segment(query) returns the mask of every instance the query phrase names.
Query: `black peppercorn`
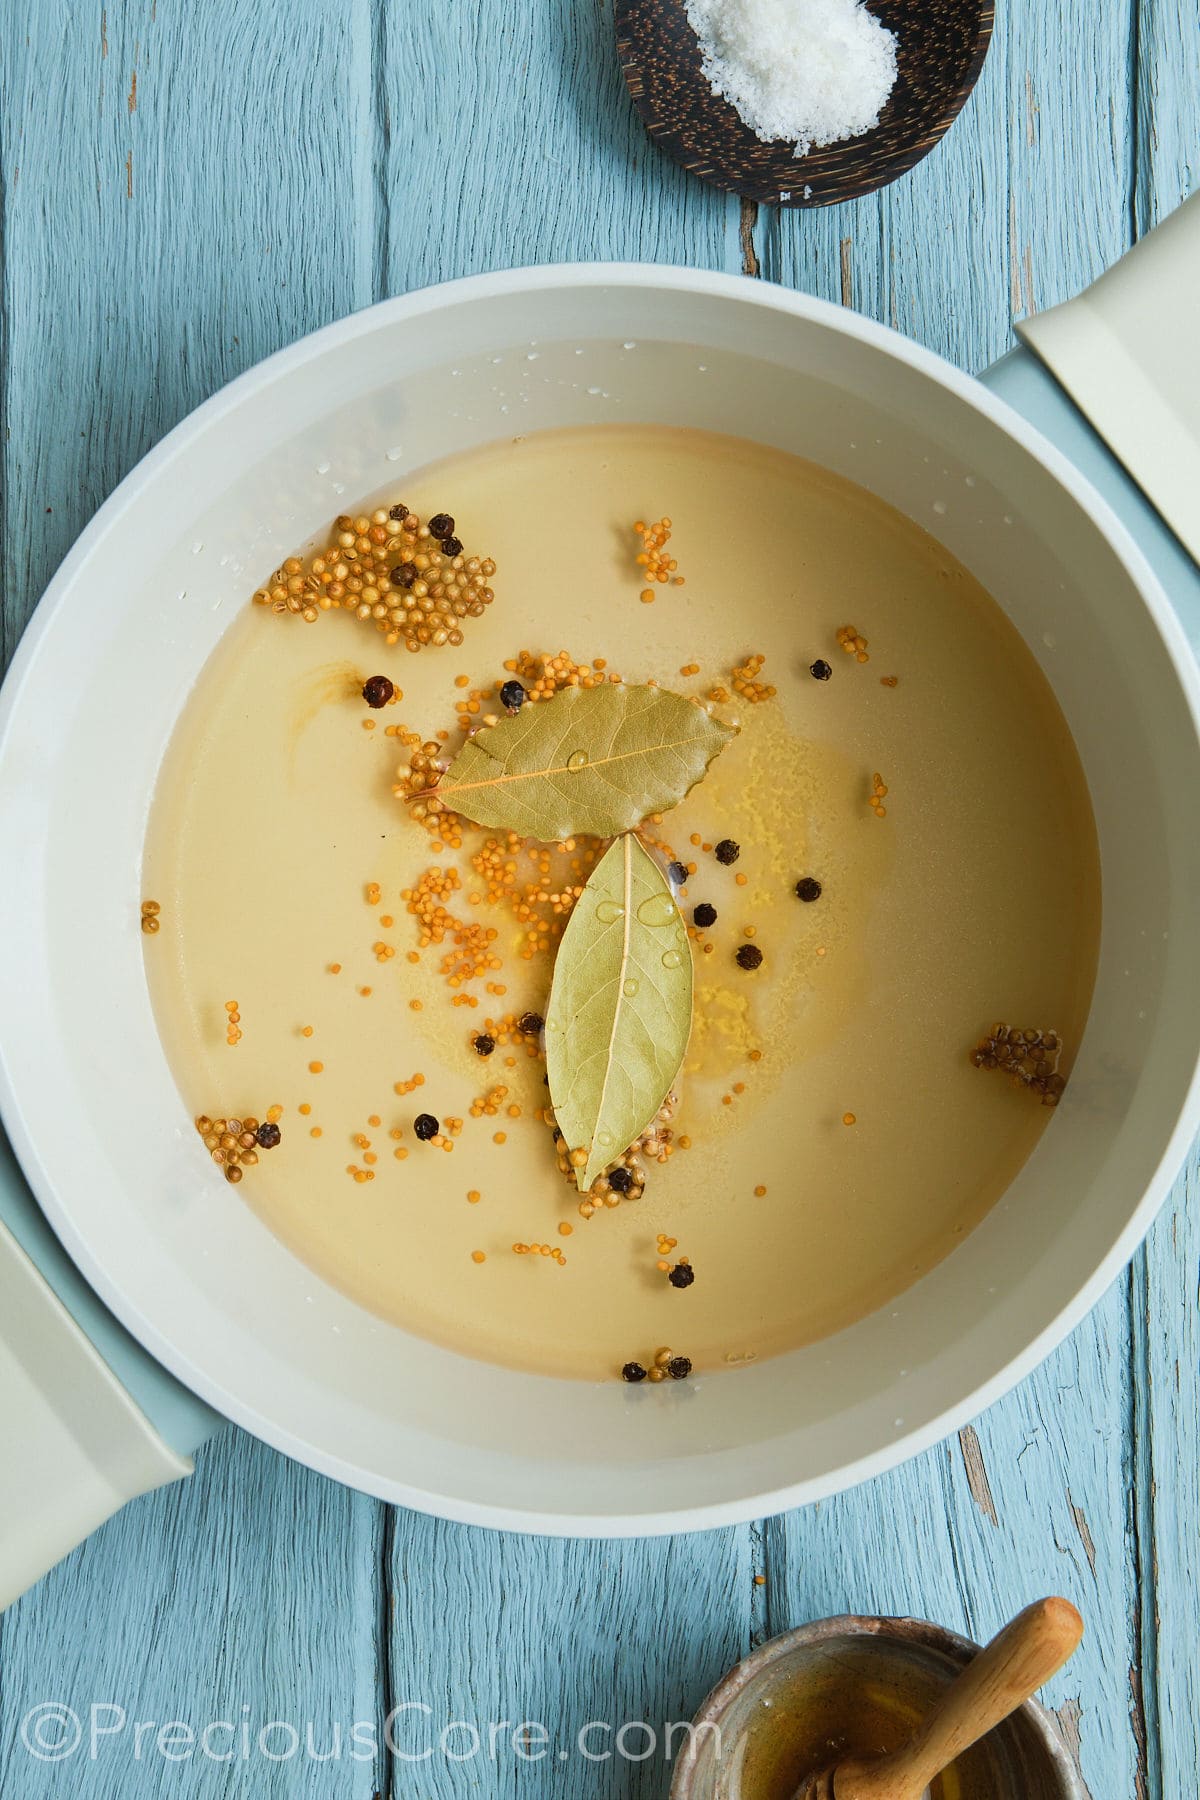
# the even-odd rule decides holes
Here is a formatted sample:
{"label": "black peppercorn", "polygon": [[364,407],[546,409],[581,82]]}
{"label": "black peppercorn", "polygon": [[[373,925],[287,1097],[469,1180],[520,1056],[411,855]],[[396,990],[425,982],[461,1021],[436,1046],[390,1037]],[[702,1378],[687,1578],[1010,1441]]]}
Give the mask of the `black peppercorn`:
{"label": "black peppercorn", "polygon": [[823,891],[820,882],[811,877],[806,877],[797,881],[794,892],[801,901],[810,903],[816,901]]}
{"label": "black peppercorn", "polygon": [[281,1132],[278,1125],[267,1120],[258,1126],[255,1135],[258,1146],[264,1149],[271,1149],[277,1146],[281,1140]]}
{"label": "black peppercorn", "polygon": [[723,865],[728,866],[736,863],[740,855],[740,845],[732,839],[723,839],[716,844],[714,853],[718,861]]}
{"label": "black peppercorn", "polygon": [[641,1364],[635,1361],[630,1361],[624,1365],[621,1371],[622,1379],[628,1383],[637,1383],[646,1379],[647,1371]]}
{"label": "black peppercorn", "polygon": [[631,1190],[633,1183],[633,1176],[629,1168],[623,1165],[619,1165],[610,1171],[607,1178],[609,1186],[613,1191],[626,1195]]}
{"label": "black peppercorn", "polygon": [[441,546],[443,553],[451,557],[455,557],[461,554],[463,549],[462,541],[456,536],[449,535],[441,540]]}
{"label": "black peppercorn", "polygon": [[677,885],[683,885],[687,881],[689,872],[685,864],[680,861],[676,860],[670,863],[668,871],[671,880]]}
{"label": "black peppercorn", "polygon": [[512,712],[518,711],[528,697],[526,689],[519,680],[507,680],[500,689],[500,699],[505,708]]}
{"label": "black peppercorn", "polygon": [[534,1011],[527,1011],[518,1019],[518,1029],[526,1036],[536,1036],[543,1030],[544,1022],[543,1016]]}
{"label": "black peppercorn", "polygon": [[415,1118],[413,1127],[416,1137],[422,1141],[429,1141],[438,1134],[440,1127],[437,1118],[427,1113],[422,1113]]}
{"label": "black peppercorn", "polygon": [[756,944],[747,943],[742,945],[736,952],[736,962],[743,970],[756,970],[761,966],[763,959],[763,954]]}
{"label": "black peppercorn", "polygon": [[482,1057],[490,1056],[496,1048],[496,1041],[491,1034],[484,1032],[475,1036],[472,1041],[473,1047],[478,1055]]}
{"label": "black peppercorn", "polygon": [[831,666],[823,659],[817,659],[810,667],[810,673],[815,680],[826,681],[830,679],[832,674]]}
{"label": "black peppercorn", "polygon": [[700,903],[693,910],[693,919],[696,926],[704,928],[709,927],[715,923],[718,915],[715,907],[709,903]]}
{"label": "black peppercorn", "polygon": [[411,588],[417,579],[419,571],[414,563],[406,562],[392,568],[390,572],[390,578],[393,584],[406,589]]}
{"label": "black peppercorn", "polygon": [[376,675],[369,678],[362,686],[362,697],[372,709],[382,708],[392,699],[394,688],[392,681],[384,675]]}
{"label": "black peppercorn", "polygon": [[389,517],[395,521],[401,522],[409,516],[409,509],[402,503],[397,502],[389,510]]}
{"label": "black peppercorn", "polygon": [[681,1290],[691,1286],[695,1279],[694,1271],[688,1262],[680,1262],[669,1271],[668,1280],[673,1287]]}
{"label": "black peppercorn", "polygon": [[689,1357],[683,1356],[675,1356],[670,1359],[667,1365],[667,1372],[673,1380],[684,1380],[692,1373],[692,1363]]}
{"label": "black peppercorn", "polygon": [[451,515],[444,513],[438,513],[431,517],[428,522],[429,531],[435,538],[443,539],[453,534],[455,527],[455,521]]}

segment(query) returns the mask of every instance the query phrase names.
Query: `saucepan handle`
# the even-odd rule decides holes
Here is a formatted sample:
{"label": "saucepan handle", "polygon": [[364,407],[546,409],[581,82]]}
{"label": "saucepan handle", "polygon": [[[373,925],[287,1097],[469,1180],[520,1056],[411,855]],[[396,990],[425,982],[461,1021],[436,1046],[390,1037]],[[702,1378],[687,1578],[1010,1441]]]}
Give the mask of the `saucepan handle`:
{"label": "saucepan handle", "polygon": [[1186,201],[1080,297],[1021,323],[1017,333],[1054,375],[1195,560],[1200,561],[1200,335],[1200,193]]}
{"label": "saucepan handle", "polygon": [[69,1313],[5,1224],[0,1220],[0,1611],[128,1500],[191,1472],[191,1461],[166,1443]]}

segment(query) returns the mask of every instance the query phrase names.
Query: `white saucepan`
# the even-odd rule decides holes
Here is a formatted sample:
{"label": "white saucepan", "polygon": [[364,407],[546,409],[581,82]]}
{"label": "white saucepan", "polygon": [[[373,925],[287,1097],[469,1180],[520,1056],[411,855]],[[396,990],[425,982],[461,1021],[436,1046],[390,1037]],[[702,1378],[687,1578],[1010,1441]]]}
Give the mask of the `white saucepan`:
{"label": "white saucepan", "polygon": [[[716,274],[619,266],[542,269],[480,277],[388,302],[316,334],[250,372],[198,410],[143,461],[99,512],[51,584],[10,672],[0,717],[2,1114],[30,1184],[67,1251],[113,1314],[182,1384],[279,1449],[368,1492],[462,1521],[551,1533],[655,1533],[748,1518],[831,1493],[930,1444],[1024,1376],[1096,1299],[1148,1228],[1198,1123],[1200,843],[1193,796],[1200,791],[1200,686],[1184,634],[1144,553],[1087,479],[1015,410],[975,381],[877,324],[801,295]],[[736,433],[819,461],[931,528],[992,592],[1043,666],[1073,732],[1091,789],[1103,861],[1103,938],[1092,1012],[1064,1103],[1010,1191],[958,1250],[897,1301],[834,1338],[757,1366],[698,1377],[685,1404],[646,1407],[618,1382],[570,1385],[472,1361],[384,1324],[314,1278],[209,1167],[163,1057],[147,992],[135,901],[145,825],[163,751],[198,670],[247,598],[247,582],[329,522],[331,465],[349,496],[514,429],[502,356],[535,340],[540,356],[523,365],[521,430],[633,419]],[[1197,478],[1195,365],[1176,364],[1197,279],[1200,217],[1192,208],[1093,295],[1030,333],[1183,537]],[[107,1470],[113,1501],[178,1469],[143,1469]],[[1154,331],[1136,339],[1129,322],[1150,258]],[[1100,467],[1100,443],[1058,393],[1060,413]],[[41,1505],[37,1447],[19,1482],[22,1507]],[[25,1390],[18,1419],[0,1425],[41,1446]],[[1158,523],[1158,548],[1183,571],[1187,556]]]}

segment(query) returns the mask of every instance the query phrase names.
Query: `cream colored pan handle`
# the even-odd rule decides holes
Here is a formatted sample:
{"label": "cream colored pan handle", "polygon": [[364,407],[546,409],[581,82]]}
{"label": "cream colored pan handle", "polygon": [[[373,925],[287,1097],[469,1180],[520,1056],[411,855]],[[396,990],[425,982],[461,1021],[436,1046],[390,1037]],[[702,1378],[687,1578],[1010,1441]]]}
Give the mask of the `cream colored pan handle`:
{"label": "cream colored pan handle", "polygon": [[0,1221],[0,1610],[128,1500],[190,1473],[192,1463],[165,1443],[68,1313],[5,1225]]}
{"label": "cream colored pan handle", "polygon": [[1200,192],[1187,201],[1078,298],[1021,323],[1017,334],[1044,362],[1195,559],[1200,562],[1200,274]]}

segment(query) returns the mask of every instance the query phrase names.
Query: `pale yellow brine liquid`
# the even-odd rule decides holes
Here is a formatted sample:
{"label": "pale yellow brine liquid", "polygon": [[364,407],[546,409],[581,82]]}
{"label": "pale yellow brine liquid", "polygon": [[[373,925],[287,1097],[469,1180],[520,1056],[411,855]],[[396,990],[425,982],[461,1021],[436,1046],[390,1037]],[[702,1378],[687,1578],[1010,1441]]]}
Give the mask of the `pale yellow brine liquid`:
{"label": "pale yellow brine liquid", "polygon": [[[1086,784],[1066,725],[1036,662],[991,599],[933,538],[853,484],[771,449],[699,433],[620,427],[530,436],[478,451],[369,498],[452,515],[468,552],[496,558],[495,600],[458,647],[408,653],[341,610],[307,623],[248,605],[199,679],[168,754],[150,824],[142,891],[163,909],[145,955],[163,1040],[189,1113],[238,1116],[281,1106],[282,1143],[247,1171],[238,1193],[316,1273],[383,1317],[479,1358],[578,1377],[608,1377],[666,1344],[704,1370],[764,1357],[827,1334],[884,1303],[953,1250],[1002,1193],[1055,1115],[1002,1074],[972,1068],[968,1053],[994,1021],[1058,1031],[1072,1055],[1087,1015],[1097,953],[1100,871]],[[672,1127],[688,1144],[648,1170],[644,1196],[583,1218],[537,1113],[547,1102],[542,1059],[504,1045],[485,1061],[469,1042],[488,1017],[547,1006],[552,955],[524,960],[514,915],[468,898],[484,890],[468,859],[488,834],[467,828],[461,851],[438,853],[391,789],[405,750],[387,726],[454,731],[457,676],[497,687],[520,649],[604,660],[623,677],[705,696],[756,651],[776,698],[719,707],[742,731],[659,832],[695,870],[682,905],[714,904],[719,920],[696,943],[695,1021]],[[433,863],[462,873],[451,910],[495,925],[501,969],[452,990],[440,970],[449,943],[424,948],[401,894]],[[632,524],[668,515],[682,586],[663,585],[643,604]],[[412,1121],[419,1112],[465,1120],[451,1152],[415,1140]],[[403,689],[403,702],[370,713],[360,696],[363,679],[381,672]],[[682,1292],[658,1269],[661,1232],[696,1273]],[[498,1116],[471,1117],[471,1102],[499,1084],[510,1089]],[[837,644],[843,625],[868,638],[865,664]],[[764,953],[757,972],[737,967],[735,949],[752,940]],[[732,868],[702,848],[727,837],[742,847]],[[563,1258],[513,1254],[513,1243],[549,1243]],[[226,1002],[237,1000],[242,1038],[228,1045]],[[888,787],[882,818],[868,804],[876,773]],[[793,892],[803,876],[823,885],[812,905]]]}

